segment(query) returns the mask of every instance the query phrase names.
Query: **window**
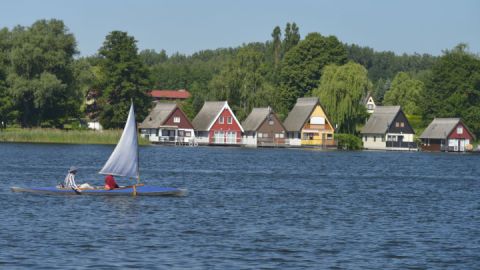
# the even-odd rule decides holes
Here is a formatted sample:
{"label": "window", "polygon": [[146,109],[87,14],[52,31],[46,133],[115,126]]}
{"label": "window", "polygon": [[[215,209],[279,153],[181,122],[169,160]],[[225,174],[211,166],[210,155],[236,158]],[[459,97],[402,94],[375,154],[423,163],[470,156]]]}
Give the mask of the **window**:
{"label": "window", "polygon": [[463,127],[457,127],[457,134],[463,134]]}
{"label": "window", "polygon": [[185,133],[185,137],[191,137],[191,132],[187,131]]}
{"label": "window", "polygon": [[262,133],[258,133],[257,137],[258,135],[258,138],[262,138],[263,136],[263,134]]}
{"label": "window", "polygon": [[182,130],[178,130],[178,136],[180,137],[184,137],[184,131]]}
{"label": "window", "polygon": [[269,134],[268,133],[264,133],[263,136],[264,138],[268,138],[269,136]]}
{"label": "window", "polygon": [[161,132],[162,136],[169,136],[169,131],[167,130],[162,130]]}
{"label": "window", "polygon": [[327,134],[327,140],[332,140],[333,138],[333,134]]}
{"label": "window", "polygon": [[268,122],[270,126],[273,126],[274,125],[274,121],[273,120],[269,120],[269,122]]}
{"label": "window", "polygon": [[376,136],[373,136],[373,141],[376,142]]}
{"label": "window", "polygon": [[227,117],[227,124],[232,124],[232,117]]}
{"label": "window", "polygon": [[400,122],[400,127],[404,127],[404,122]]}
{"label": "window", "polygon": [[373,104],[368,104],[367,107],[368,105],[368,110],[373,110]]}
{"label": "window", "polygon": [[176,116],[173,118],[173,122],[176,123],[180,123],[180,117]]}
{"label": "window", "polygon": [[219,124],[224,124],[224,118],[225,117],[221,116],[219,118]]}
{"label": "window", "polygon": [[400,123],[398,122],[397,121],[395,125],[397,128],[400,127]]}

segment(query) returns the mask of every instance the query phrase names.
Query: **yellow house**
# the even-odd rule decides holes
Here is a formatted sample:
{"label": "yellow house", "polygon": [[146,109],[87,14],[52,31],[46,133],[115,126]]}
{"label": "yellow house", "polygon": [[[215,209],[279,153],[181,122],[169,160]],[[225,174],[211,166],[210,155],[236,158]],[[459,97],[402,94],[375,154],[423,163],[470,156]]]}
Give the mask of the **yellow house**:
{"label": "yellow house", "polygon": [[317,97],[310,97],[308,98],[301,98],[297,99],[297,102],[285,120],[284,125],[287,131],[287,136],[289,140],[289,144],[293,146],[298,146],[303,145],[329,147],[335,145],[334,138],[334,129]]}

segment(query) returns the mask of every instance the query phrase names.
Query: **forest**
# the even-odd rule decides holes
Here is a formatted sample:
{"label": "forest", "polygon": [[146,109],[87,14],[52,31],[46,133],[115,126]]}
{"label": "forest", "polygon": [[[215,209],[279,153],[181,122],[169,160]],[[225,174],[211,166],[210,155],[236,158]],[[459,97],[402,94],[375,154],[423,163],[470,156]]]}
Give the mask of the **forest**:
{"label": "forest", "polygon": [[[86,118],[99,119],[104,128],[119,128],[124,124],[130,100],[134,101],[139,121],[143,120],[152,105],[148,92],[153,89],[188,89],[193,96],[181,105],[189,117],[193,118],[206,100],[227,100],[239,119],[244,119],[254,107],[270,106],[284,119],[298,97],[317,96],[340,133],[356,134],[367,116],[362,101],[369,92],[373,96],[377,105],[401,105],[407,115],[419,118],[424,126],[435,117],[461,117],[476,135],[480,136],[480,57],[469,51],[466,44],[461,43],[453,48],[446,48],[440,56],[425,54],[398,54],[388,51],[376,51],[372,48],[344,43],[334,36],[327,36],[314,32],[302,37],[296,23],[287,23],[283,28],[276,26],[270,34],[266,33],[266,41],[246,43],[234,48],[222,48],[199,51],[190,55],[151,49],[139,51],[135,38],[122,30],[106,33],[105,39],[95,55],[79,57],[75,36],[61,20],[38,20],[30,26],[18,26],[0,29],[0,120],[2,129],[8,126],[64,128],[66,124]],[[93,104],[85,101],[95,99]]]}

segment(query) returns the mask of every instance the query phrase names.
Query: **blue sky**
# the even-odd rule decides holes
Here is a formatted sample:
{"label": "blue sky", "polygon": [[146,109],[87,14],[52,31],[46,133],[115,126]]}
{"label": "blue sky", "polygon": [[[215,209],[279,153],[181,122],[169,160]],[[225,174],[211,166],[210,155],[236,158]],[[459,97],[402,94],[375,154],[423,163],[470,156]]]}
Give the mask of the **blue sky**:
{"label": "blue sky", "polygon": [[449,49],[461,42],[467,43],[473,53],[480,53],[480,0],[459,0],[453,1],[435,0],[407,0],[399,1],[379,0],[349,1],[279,0],[205,1],[117,0],[79,0],[75,1],[47,0],[40,1],[26,0],[2,0],[0,12],[0,27],[11,28],[16,25],[28,26],[37,20],[54,18],[63,20],[76,38],[81,56],[95,54],[109,32],[115,30],[126,31],[137,39],[139,49],[165,49],[169,55],[175,52],[189,54],[204,49],[239,46],[243,43],[268,40],[274,27],[278,25],[283,28],[287,22],[296,22],[299,27],[302,38],[310,32],[319,32],[323,35],[335,35],[343,42],[372,47],[376,50],[390,50],[396,53],[427,53],[438,55],[445,49]]}

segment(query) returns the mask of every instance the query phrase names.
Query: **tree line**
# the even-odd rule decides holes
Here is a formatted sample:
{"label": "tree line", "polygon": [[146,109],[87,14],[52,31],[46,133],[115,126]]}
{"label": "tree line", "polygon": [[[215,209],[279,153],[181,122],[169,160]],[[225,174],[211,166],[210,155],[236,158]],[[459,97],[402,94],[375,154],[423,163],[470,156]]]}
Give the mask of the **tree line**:
{"label": "tree line", "polygon": [[[205,100],[228,100],[239,119],[244,119],[254,107],[271,106],[284,119],[298,97],[317,95],[339,132],[355,134],[357,126],[365,121],[366,113],[362,100],[370,93],[378,104],[389,105],[401,105],[407,114],[421,116],[425,124],[435,117],[462,117],[476,134],[480,136],[480,60],[478,56],[469,52],[465,44],[460,44],[438,56],[425,54],[397,55],[392,52],[379,52],[367,47],[343,43],[334,36],[325,36],[318,33],[309,33],[303,39],[296,23],[287,23],[283,29],[278,26],[273,29],[270,39],[264,42],[252,42],[233,48],[224,48],[200,51],[190,55],[175,53],[169,56],[165,50],[138,50],[135,39],[126,32],[114,31],[108,33],[101,47],[95,55],[79,58],[75,38],[61,20],[39,20],[29,27],[17,26],[10,30],[6,28],[0,30],[0,121],[4,124],[16,124],[26,127],[38,126],[61,127],[70,120],[86,117],[98,119],[105,128],[122,127],[131,99],[136,104],[138,121],[143,120],[152,104],[147,94],[150,89],[187,89],[192,93],[192,97],[180,105],[191,118],[198,112]],[[94,99],[95,103],[85,102]]]}

